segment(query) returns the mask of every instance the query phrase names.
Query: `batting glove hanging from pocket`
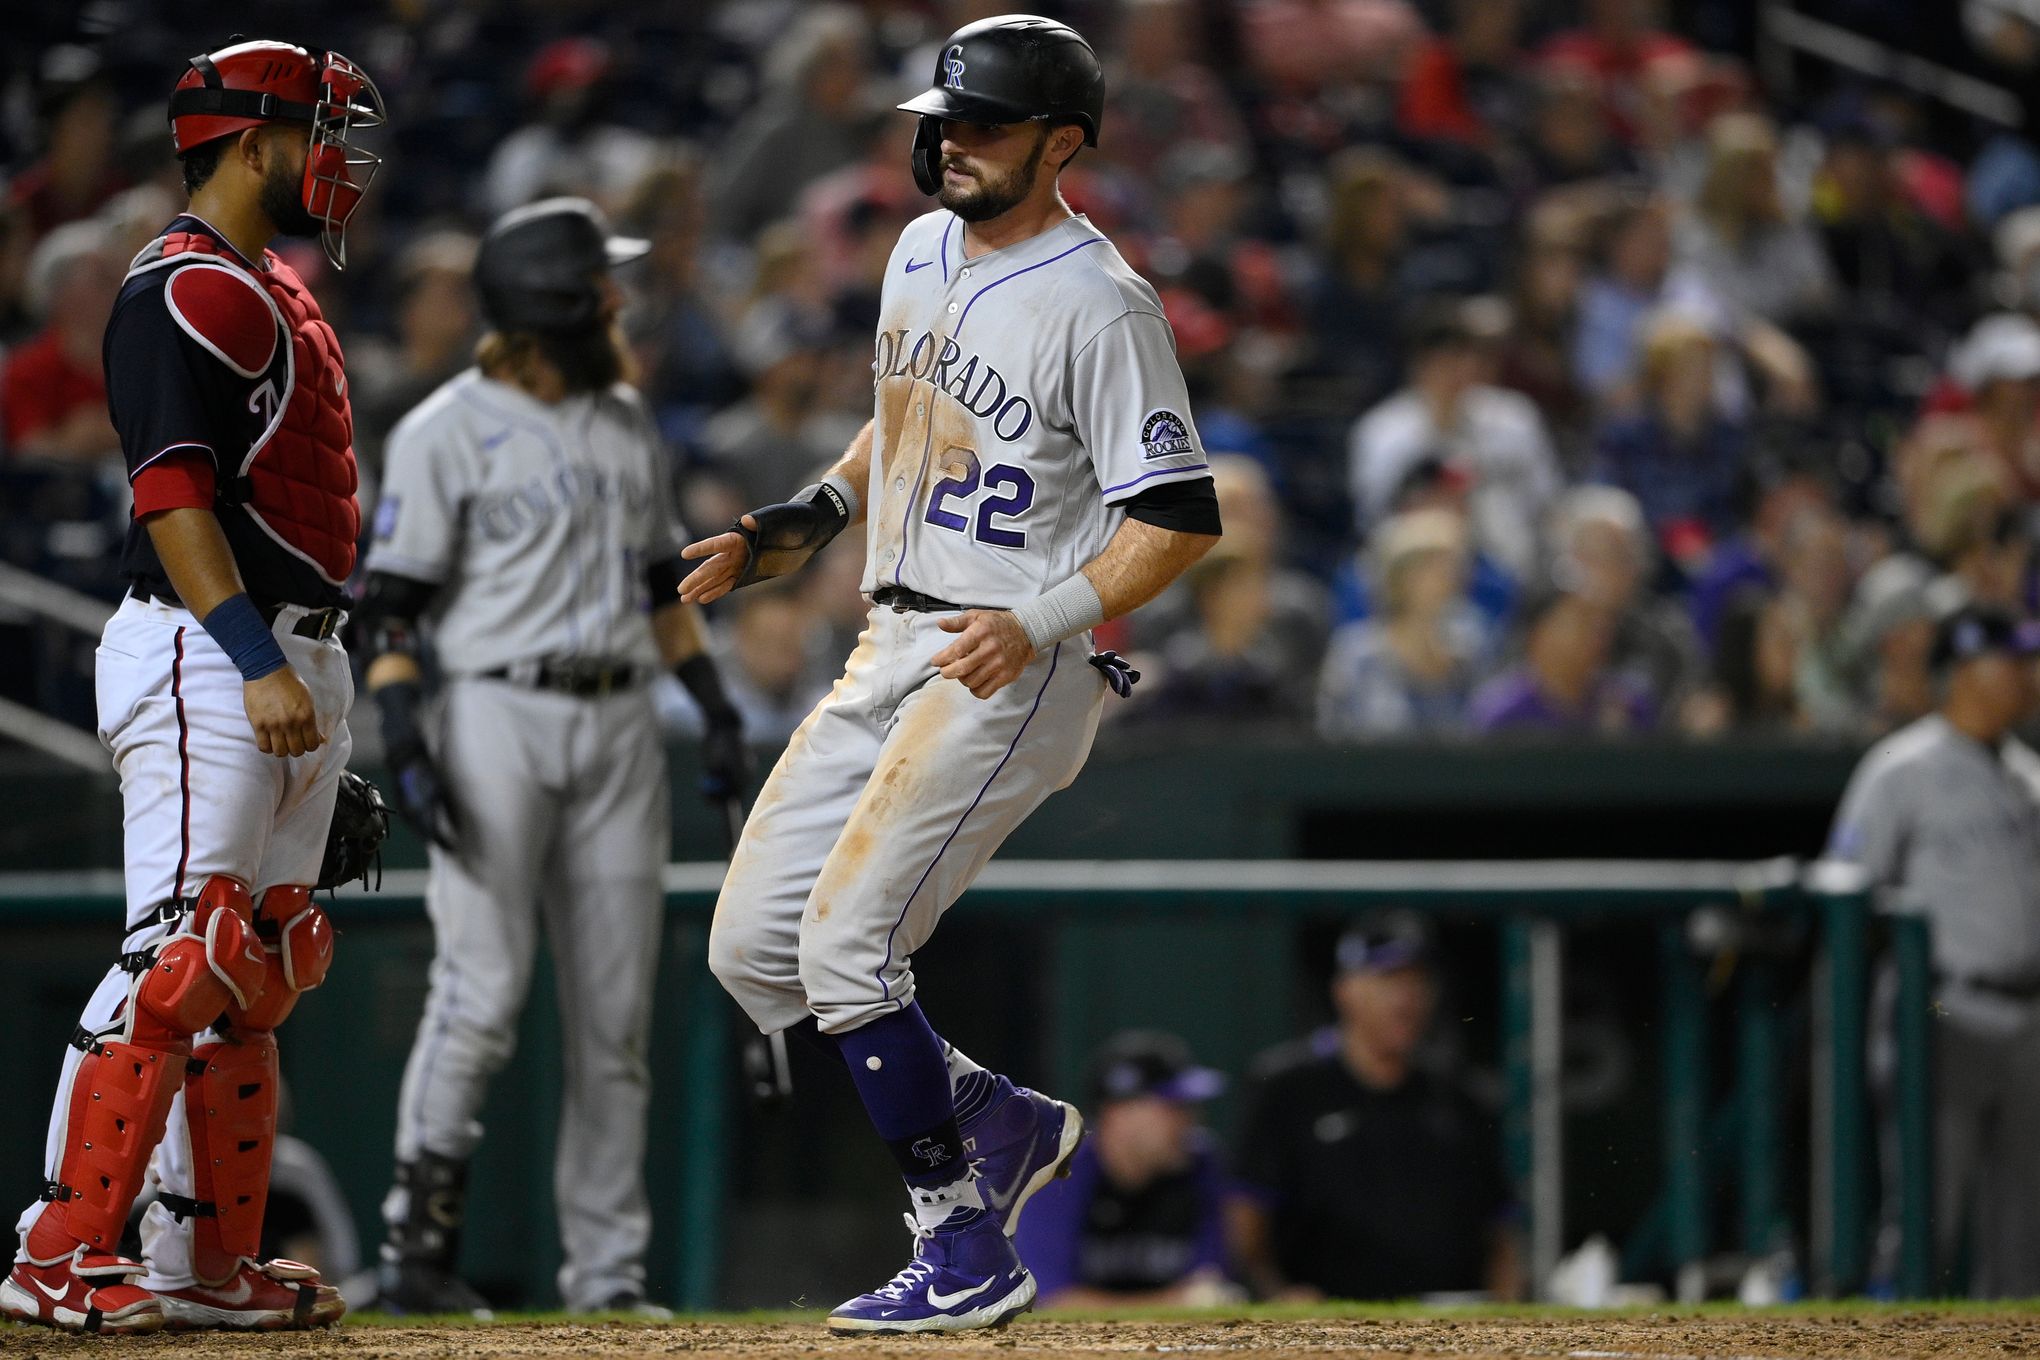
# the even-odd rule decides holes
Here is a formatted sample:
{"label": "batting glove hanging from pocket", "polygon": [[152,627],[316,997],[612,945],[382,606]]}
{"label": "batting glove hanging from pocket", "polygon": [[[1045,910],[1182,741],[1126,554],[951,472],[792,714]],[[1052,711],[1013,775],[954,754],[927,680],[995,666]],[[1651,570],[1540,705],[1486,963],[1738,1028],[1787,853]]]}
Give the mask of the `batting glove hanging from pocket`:
{"label": "batting glove hanging from pocket", "polygon": [[1097,668],[1115,694],[1122,699],[1129,697],[1135,685],[1141,677],[1141,672],[1114,650],[1105,650],[1088,656],[1088,664]]}

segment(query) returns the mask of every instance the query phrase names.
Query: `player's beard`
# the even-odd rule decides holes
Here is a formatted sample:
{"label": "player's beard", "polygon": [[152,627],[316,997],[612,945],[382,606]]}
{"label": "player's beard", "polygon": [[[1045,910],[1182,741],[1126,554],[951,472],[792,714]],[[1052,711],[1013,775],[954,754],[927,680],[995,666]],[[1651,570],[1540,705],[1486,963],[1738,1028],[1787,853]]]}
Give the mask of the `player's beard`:
{"label": "player's beard", "polygon": [[[954,187],[945,180],[937,196],[939,204],[967,223],[988,221],[1009,211],[1025,200],[1032,191],[1044,158],[1049,129],[1046,124],[1039,124],[1036,146],[1026,161],[998,181],[981,180],[969,188]],[[962,168],[963,158],[944,158],[942,166],[945,170],[952,165]]]}
{"label": "player's beard", "polygon": [[602,392],[619,382],[634,380],[634,362],[620,326],[613,320],[606,324],[571,333],[541,333],[535,336],[541,354],[558,370],[568,393]]}
{"label": "player's beard", "polygon": [[324,224],[305,207],[303,200],[304,161],[300,159],[287,165],[281,158],[272,162],[260,188],[259,207],[281,234],[296,237],[315,237],[324,229]]}

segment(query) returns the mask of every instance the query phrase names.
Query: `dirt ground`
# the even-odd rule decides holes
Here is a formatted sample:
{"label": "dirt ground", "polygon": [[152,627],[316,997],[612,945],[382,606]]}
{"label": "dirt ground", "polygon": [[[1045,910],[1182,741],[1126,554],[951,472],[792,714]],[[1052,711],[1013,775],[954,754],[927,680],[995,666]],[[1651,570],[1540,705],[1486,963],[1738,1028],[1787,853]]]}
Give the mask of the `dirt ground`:
{"label": "dirt ground", "polygon": [[344,1326],[331,1333],[269,1336],[165,1335],[114,1340],[63,1336],[46,1330],[0,1324],[0,1360],[107,1353],[231,1360],[260,1356],[335,1356],[353,1360],[412,1360],[446,1357],[690,1356],[697,1358],[838,1355],[944,1360],[952,1356],[996,1359],[1017,1352],[1077,1356],[1212,1354],[1270,1358],[1359,1352],[1424,1357],[1552,1357],[1558,1360],[1732,1360],[1742,1357],[1945,1357],[1951,1360],[2040,1354],[2040,1311],[1918,1310],[1774,1314],[1469,1317],[1082,1322],[1024,1318],[1003,1332],[959,1338],[834,1339],[815,1323],[700,1321],[657,1326],[515,1322],[483,1327]]}

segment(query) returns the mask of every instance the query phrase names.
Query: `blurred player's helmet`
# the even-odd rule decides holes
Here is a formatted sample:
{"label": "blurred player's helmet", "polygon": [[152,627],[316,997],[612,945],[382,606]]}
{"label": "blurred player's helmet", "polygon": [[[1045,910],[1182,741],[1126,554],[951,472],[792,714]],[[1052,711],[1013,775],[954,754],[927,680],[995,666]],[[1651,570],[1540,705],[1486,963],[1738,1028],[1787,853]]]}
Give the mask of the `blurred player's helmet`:
{"label": "blurred player's helmet", "polygon": [[978,21],[954,32],[938,53],[932,88],[896,107],[922,115],[911,158],[916,183],[925,194],[934,195],[940,187],[940,125],[943,119],[990,126],[1027,121],[1074,122],[1084,129],[1086,145],[1096,146],[1105,101],[1102,67],[1092,47],[1077,31],[1061,23],[1031,15],[1002,15]]}
{"label": "blurred player's helmet", "polygon": [[602,300],[599,279],[612,267],[643,257],[651,246],[646,240],[612,236],[606,217],[595,204],[583,198],[561,197],[539,201],[506,213],[491,226],[477,253],[474,277],[485,318],[497,330],[561,334],[583,332],[599,321]]}
{"label": "blurred player's helmet", "polygon": [[309,129],[309,147],[301,190],[303,206],[319,225],[322,246],[336,269],[345,267],[345,231],[380,163],[380,157],[349,143],[349,133],[385,122],[384,102],[375,85],[357,65],[337,52],[316,52],[277,41],[246,41],[193,57],[170,97],[168,115],[178,156],[214,140],[273,122],[305,123]]}

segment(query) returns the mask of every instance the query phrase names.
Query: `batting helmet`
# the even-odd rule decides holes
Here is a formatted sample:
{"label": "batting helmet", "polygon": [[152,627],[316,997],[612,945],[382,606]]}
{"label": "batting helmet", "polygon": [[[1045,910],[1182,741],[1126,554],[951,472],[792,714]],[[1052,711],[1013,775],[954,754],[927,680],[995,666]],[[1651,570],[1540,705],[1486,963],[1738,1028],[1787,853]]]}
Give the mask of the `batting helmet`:
{"label": "batting helmet", "polygon": [[303,207],[319,225],[322,246],[336,268],[345,267],[345,231],[380,163],[380,157],[350,144],[349,133],[385,122],[384,102],[374,83],[356,64],[335,51],[316,52],[277,41],[246,41],[193,57],[170,97],[168,115],[177,154],[245,130],[275,122],[303,123],[309,126],[309,147],[301,189]]}
{"label": "batting helmet", "polygon": [[1086,145],[1097,146],[1104,101],[1103,71],[1095,52],[1080,34],[1064,24],[1033,15],[1002,15],[978,21],[954,32],[939,52],[932,88],[896,107],[921,115],[911,160],[917,186],[931,196],[940,189],[940,124],[945,120],[991,125],[1037,120],[1076,123],[1084,129]]}
{"label": "batting helmet", "polygon": [[561,197],[539,201],[506,213],[492,225],[478,249],[474,275],[484,315],[497,330],[565,334],[583,331],[599,322],[602,297],[598,281],[611,267],[641,258],[651,247],[645,240],[612,236],[605,216],[595,204],[583,198]]}

